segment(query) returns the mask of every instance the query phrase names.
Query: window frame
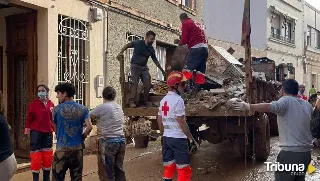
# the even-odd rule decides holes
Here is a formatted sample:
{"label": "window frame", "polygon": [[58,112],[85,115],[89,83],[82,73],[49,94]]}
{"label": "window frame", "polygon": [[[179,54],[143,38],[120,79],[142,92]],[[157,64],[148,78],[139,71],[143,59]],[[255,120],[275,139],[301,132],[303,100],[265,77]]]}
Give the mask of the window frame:
{"label": "window frame", "polygon": [[[179,2],[181,9],[182,9],[194,15],[195,15],[196,9],[196,0],[183,0],[179,0]],[[188,2],[188,5],[186,5],[186,1]]]}

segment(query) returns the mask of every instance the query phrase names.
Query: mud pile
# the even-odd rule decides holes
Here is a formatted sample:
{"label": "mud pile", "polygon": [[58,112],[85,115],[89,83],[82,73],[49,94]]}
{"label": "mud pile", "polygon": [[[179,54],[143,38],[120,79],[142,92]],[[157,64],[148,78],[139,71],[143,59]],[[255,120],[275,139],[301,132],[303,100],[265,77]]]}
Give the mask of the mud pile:
{"label": "mud pile", "polygon": [[189,93],[187,93],[182,96],[184,98],[186,106],[196,106],[201,108],[212,109],[219,105],[223,105],[230,99],[236,97],[242,99],[246,98],[245,97],[245,85],[242,81],[241,79],[225,79],[221,89],[213,89],[209,91],[205,90],[203,90],[193,95]]}
{"label": "mud pile", "polygon": [[[199,92],[195,94],[186,93],[182,96],[187,106],[195,106],[199,109],[204,108],[209,109],[213,109],[218,106],[224,106],[229,99],[234,98],[238,98],[246,101],[246,87],[244,78],[228,78],[223,80],[223,84],[221,89],[212,89],[209,91],[204,90]],[[263,82],[266,90],[262,90],[268,93],[268,99],[264,101],[271,101],[279,98],[281,86],[281,83],[276,81],[265,81],[265,74],[261,73],[255,73],[253,75],[255,82],[260,82],[255,84],[257,86],[261,86]],[[256,97],[252,99],[257,99]]]}
{"label": "mud pile", "polygon": [[149,135],[151,132],[151,124],[152,124],[150,120],[146,117],[141,117],[137,120],[130,121],[130,120],[127,116],[125,119],[124,129],[125,137],[129,137],[142,136]]}
{"label": "mud pile", "polygon": [[166,83],[167,82],[161,81],[156,81],[152,83],[153,87],[152,88],[153,92],[157,95],[166,95],[169,90],[169,88]]}

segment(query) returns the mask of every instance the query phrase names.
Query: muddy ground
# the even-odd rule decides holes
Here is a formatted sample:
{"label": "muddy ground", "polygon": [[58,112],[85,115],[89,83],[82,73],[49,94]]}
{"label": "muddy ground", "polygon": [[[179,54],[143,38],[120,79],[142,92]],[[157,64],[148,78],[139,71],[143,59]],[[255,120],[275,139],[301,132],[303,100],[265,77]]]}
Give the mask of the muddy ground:
{"label": "muddy ground", "polygon": [[[246,167],[244,159],[242,159],[237,151],[237,147],[227,142],[221,143],[223,144],[214,145],[207,143],[201,144],[201,147],[197,154],[192,157],[193,176],[192,180],[197,181],[211,181],[215,180],[222,181],[249,181],[253,180],[262,181],[270,181],[274,180],[273,172],[267,172],[266,165],[263,163],[256,163],[253,168],[252,161],[248,160]],[[130,145],[127,146],[125,161],[125,168],[128,181],[160,181],[162,173],[161,148],[159,142],[150,142],[148,149],[137,149]],[[85,163],[83,181],[98,181],[97,170],[97,160],[95,155],[85,156],[84,163]],[[278,142],[278,137],[273,137],[271,141],[272,147],[271,154],[268,161],[274,162],[279,151]],[[24,172],[14,176],[13,181],[27,181],[32,180],[31,176],[31,172]],[[307,176],[307,181],[320,181],[320,166],[319,171]],[[313,159],[320,153],[320,149],[315,149],[313,152]],[[68,176],[66,180],[70,180]]]}

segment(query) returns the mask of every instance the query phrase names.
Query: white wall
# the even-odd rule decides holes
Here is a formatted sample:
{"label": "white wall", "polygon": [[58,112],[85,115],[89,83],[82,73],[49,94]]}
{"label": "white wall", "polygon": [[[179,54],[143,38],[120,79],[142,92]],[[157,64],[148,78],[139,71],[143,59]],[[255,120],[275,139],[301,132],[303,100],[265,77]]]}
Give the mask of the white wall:
{"label": "white wall", "polygon": [[[206,28],[206,34],[208,37],[225,41],[239,44],[241,42],[242,26],[242,22],[244,7],[244,0],[204,0],[204,20]],[[266,0],[251,0],[251,41],[252,47],[260,49],[265,49],[266,42],[267,38],[266,36],[267,32],[266,28],[267,4]]]}

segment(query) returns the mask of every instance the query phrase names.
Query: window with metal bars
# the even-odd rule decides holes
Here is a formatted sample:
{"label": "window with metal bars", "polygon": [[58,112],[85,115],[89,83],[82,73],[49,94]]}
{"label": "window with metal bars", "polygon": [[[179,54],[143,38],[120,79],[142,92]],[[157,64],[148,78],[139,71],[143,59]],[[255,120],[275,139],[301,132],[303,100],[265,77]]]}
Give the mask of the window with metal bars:
{"label": "window with metal bars", "polygon": [[86,91],[89,81],[89,47],[88,49],[89,36],[88,27],[89,23],[81,20],[76,19],[62,15],[59,15],[58,18],[58,83],[69,82],[73,84],[76,88],[76,92],[74,98],[75,101],[81,104],[86,105]]}
{"label": "window with metal bars", "polygon": [[182,5],[189,8],[190,9],[194,11],[197,9],[195,9],[196,5],[196,0],[181,0],[181,5]]}
{"label": "window with metal bars", "polygon": [[[137,40],[141,40],[145,39],[141,36],[135,35],[131,33],[127,32],[126,35],[126,39],[127,43],[130,43]],[[125,62],[131,62],[131,59],[133,55],[134,48],[128,48],[125,52]],[[127,73],[130,74],[130,72]]]}

